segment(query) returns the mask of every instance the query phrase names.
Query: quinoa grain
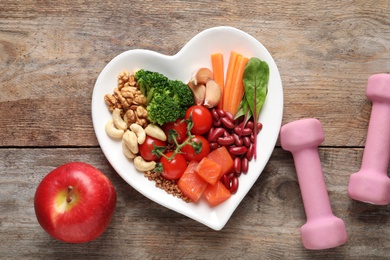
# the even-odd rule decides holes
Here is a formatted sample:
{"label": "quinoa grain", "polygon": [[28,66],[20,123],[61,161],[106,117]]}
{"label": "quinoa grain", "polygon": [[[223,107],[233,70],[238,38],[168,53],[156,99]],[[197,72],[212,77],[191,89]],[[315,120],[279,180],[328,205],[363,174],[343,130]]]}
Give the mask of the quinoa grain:
{"label": "quinoa grain", "polygon": [[177,184],[177,181],[172,180],[168,180],[162,177],[160,173],[148,171],[144,173],[144,176],[150,181],[155,181],[156,185],[155,186],[167,192],[167,193],[179,198],[186,202],[191,202],[191,200],[185,196],[183,194],[179,188]]}

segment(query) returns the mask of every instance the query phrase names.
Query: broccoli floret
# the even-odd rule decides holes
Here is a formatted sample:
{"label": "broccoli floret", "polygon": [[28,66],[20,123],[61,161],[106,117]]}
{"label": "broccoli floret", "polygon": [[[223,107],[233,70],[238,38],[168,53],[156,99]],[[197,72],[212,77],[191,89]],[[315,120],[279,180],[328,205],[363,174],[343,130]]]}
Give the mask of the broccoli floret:
{"label": "broccoli floret", "polygon": [[166,96],[159,94],[161,93],[157,93],[153,96],[152,100],[147,107],[148,117],[152,123],[156,123],[162,125],[167,122],[171,122],[176,120],[177,118],[184,117],[186,110],[181,106],[173,99],[167,99]]}
{"label": "broccoli floret", "polygon": [[150,102],[153,96],[155,89],[163,89],[168,85],[169,79],[163,75],[157,72],[154,72],[141,69],[135,73],[135,77],[142,93],[146,98],[148,104]]}
{"label": "broccoli floret", "polygon": [[167,122],[175,121],[177,118],[184,117],[186,109],[190,106],[194,104],[193,94],[190,88],[184,83],[178,80],[170,80],[165,76],[157,72],[153,72],[145,70],[140,70],[136,72],[135,76],[141,91],[145,96],[147,100],[147,105],[148,117],[151,122],[161,125]]}
{"label": "broccoli floret", "polygon": [[177,80],[174,80],[170,81],[170,87],[174,93],[173,97],[181,106],[188,107],[194,104],[194,99],[193,94],[190,88],[185,84],[181,81]]}

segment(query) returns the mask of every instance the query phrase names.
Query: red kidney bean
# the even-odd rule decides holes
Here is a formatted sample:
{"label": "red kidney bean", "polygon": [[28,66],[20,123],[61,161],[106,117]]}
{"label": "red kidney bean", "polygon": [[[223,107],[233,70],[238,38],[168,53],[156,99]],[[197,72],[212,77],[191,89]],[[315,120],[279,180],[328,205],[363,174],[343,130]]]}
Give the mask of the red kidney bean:
{"label": "red kidney bean", "polygon": [[208,137],[208,141],[211,142],[216,142],[218,138],[222,136],[226,132],[224,128],[218,127],[220,128],[214,128],[216,129],[212,130]]}
{"label": "red kidney bean", "polygon": [[251,143],[247,150],[246,154],[246,158],[249,160],[251,160],[253,156],[254,152],[254,145],[252,144]]}
{"label": "red kidney bean", "polygon": [[259,133],[263,126],[261,122],[258,122],[257,125],[257,129],[258,133]]}
{"label": "red kidney bean", "polygon": [[229,150],[230,153],[234,155],[242,155],[246,154],[247,150],[247,147],[243,146],[238,147],[236,146],[232,147],[230,147]]}
{"label": "red kidney bean", "polygon": [[250,139],[251,143],[255,143],[254,142],[255,137],[253,133],[250,135]]}
{"label": "red kidney bean", "polygon": [[233,133],[232,135],[234,139],[236,147],[237,146],[242,146],[243,144],[243,139],[240,138],[237,134]]}
{"label": "red kidney bean", "polygon": [[227,128],[229,129],[233,129],[235,126],[233,122],[234,121],[231,121],[228,117],[224,116],[226,117],[222,117],[220,120],[223,125]]}
{"label": "red kidney bean", "polygon": [[252,134],[253,133],[252,129],[249,128],[245,128],[243,129],[239,127],[235,127],[237,128],[234,128],[234,132],[239,135],[244,136],[248,136]]}
{"label": "red kidney bean", "polygon": [[230,174],[225,174],[221,179],[222,182],[225,186],[231,193],[235,193],[237,191],[238,187],[238,177],[233,173],[228,173]]}
{"label": "red kidney bean", "polygon": [[212,115],[214,120],[217,121],[218,121],[220,117],[217,112],[217,110],[213,108],[210,112],[211,112],[211,116]]}
{"label": "red kidney bean", "polygon": [[249,147],[249,146],[251,143],[250,137],[246,136],[245,135],[242,139],[245,146]]}
{"label": "red kidney bean", "polygon": [[227,175],[226,173],[224,176],[223,174],[222,181],[223,183],[227,189],[230,189],[230,180],[228,176]]}
{"label": "red kidney bean", "polygon": [[217,109],[211,109],[210,111],[214,120],[217,121],[221,118],[220,117],[216,110]]}
{"label": "red kidney bean", "polygon": [[230,112],[225,111],[225,117],[227,117],[232,123],[234,121],[233,116]]}
{"label": "red kidney bean", "polygon": [[235,173],[236,178],[237,177],[240,177],[242,172],[240,171],[239,173]]}
{"label": "red kidney bean", "polygon": [[242,135],[244,136],[248,136],[253,133],[252,129],[248,128],[244,128],[243,131]]}
{"label": "red kidney bean", "polygon": [[208,141],[212,140],[209,138],[212,137],[213,133],[215,130],[215,128],[211,127],[208,133],[207,132],[207,137]]}
{"label": "red kidney bean", "polygon": [[234,132],[239,135],[241,134],[242,128],[243,127],[238,126],[234,128]]}
{"label": "red kidney bean", "polygon": [[213,126],[216,127],[222,126],[221,125],[221,121],[219,120],[214,121],[216,120],[213,121]]}
{"label": "red kidney bean", "polygon": [[225,111],[220,108],[216,108],[216,111],[220,117],[224,117],[226,115]]}
{"label": "red kidney bean", "polygon": [[210,147],[211,150],[215,150],[215,149],[219,148],[219,144],[216,142],[211,142],[209,143]]}
{"label": "red kidney bean", "polygon": [[238,157],[237,156],[234,160],[234,170],[236,174],[241,173],[241,159]]}
{"label": "red kidney bean", "polygon": [[241,170],[243,173],[247,173],[248,172],[249,164],[249,160],[245,157],[244,156],[241,160]]}
{"label": "red kidney bean", "polygon": [[217,143],[220,145],[225,146],[229,146],[233,144],[234,144],[235,140],[234,140],[233,136],[229,136],[225,137],[220,137],[217,139]]}
{"label": "red kidney bean", "polygon": [[[248,121],[247,123],[246,121],[245,127],[246,128],[253,129],[254,127],[254,122],[252,121]],[[240,128],[244,127],[244,124],[245,122],[242,122],[238,124],[237,127],[241,127]]]}
{"label": "red kidney bean", "polygon": [[229,189],[232,194],[236,193],[238,189],[239,182],[238,177],[234,176],[231,180],[231,184],[230,189]]}
{"label": "red kidney bean", "polygon": [[252,121],[248,121],[246,125],[247,128],[253,129],[254,127],[254,122]]}
{"label": "red kidney bean", "polygon": [[226,174],[230,181],[234,176],[234,173],[232,172]]}

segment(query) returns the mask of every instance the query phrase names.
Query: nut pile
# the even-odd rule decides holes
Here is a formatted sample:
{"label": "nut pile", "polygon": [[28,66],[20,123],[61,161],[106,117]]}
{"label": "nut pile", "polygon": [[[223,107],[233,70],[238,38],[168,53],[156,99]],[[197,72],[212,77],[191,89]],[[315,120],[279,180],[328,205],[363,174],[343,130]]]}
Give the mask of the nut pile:
{"label": "nut pile", "polygon": [[146,97],[142,94],[137,85],[134,75],[127,71],[122,71],[118,76],[118,85],[114,90],[114,94],[107,94],[103,97],[110,111],[113,112],[115,108],[120,109],[120,114],[128,125],[136,123],[145,128],[149,123],[147,118],[146,101]]}

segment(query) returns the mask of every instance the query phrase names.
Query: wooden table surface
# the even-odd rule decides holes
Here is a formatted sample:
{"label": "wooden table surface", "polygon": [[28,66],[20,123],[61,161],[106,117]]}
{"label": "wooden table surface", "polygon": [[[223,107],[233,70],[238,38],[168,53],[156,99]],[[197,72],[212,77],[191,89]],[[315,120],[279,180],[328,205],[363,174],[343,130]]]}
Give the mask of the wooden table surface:
{"label": "wooden table surface", "polygon": [[[390,206],[375,206],[351,200],[346,193],[350,175],[360,169],[372,104],[364,95],[368,76],[378,73],[390,73],[390,2],[386,0],[317,1],[313,0],[269,1],[159,1],[37,1],[1,0],[0,5],[0,212],[0,259],[53,258],[74,259],[87,257],[120,259],[388,259],[390,252]],[[302,245],[299,228],[307,221],[291,154],[281,149],[279,140],[265,170],[221,231],[215,231],[191,219],[169,210],[149,200],[131,187],[114,171],[102,153],[94,133],[91,116],[91,99],[95,81],[103,68],[112,58],[124,51],[137,48],[148,49],[170,55],[177,53],[193,36],[205,29],[222,25],[233,26],[254,36],[268,49],[278,65],[284,87],[284,107],[283,124],[306,117],[320,119],[325,133],[325,142],[318,148],[329,196],[334,214],[345,221],[349,238],[345,245],[332,249],[317,251],[306,250]],[[105,173],[113,183],[117,191],[118,200],[114,217],[107,231],[96,240],[85,244],[67,244],[54,240],[39,226],[34,213],[33,201],[35,189],[42,178],[55,167],[70,161],[83,161],[93,165]]]}

